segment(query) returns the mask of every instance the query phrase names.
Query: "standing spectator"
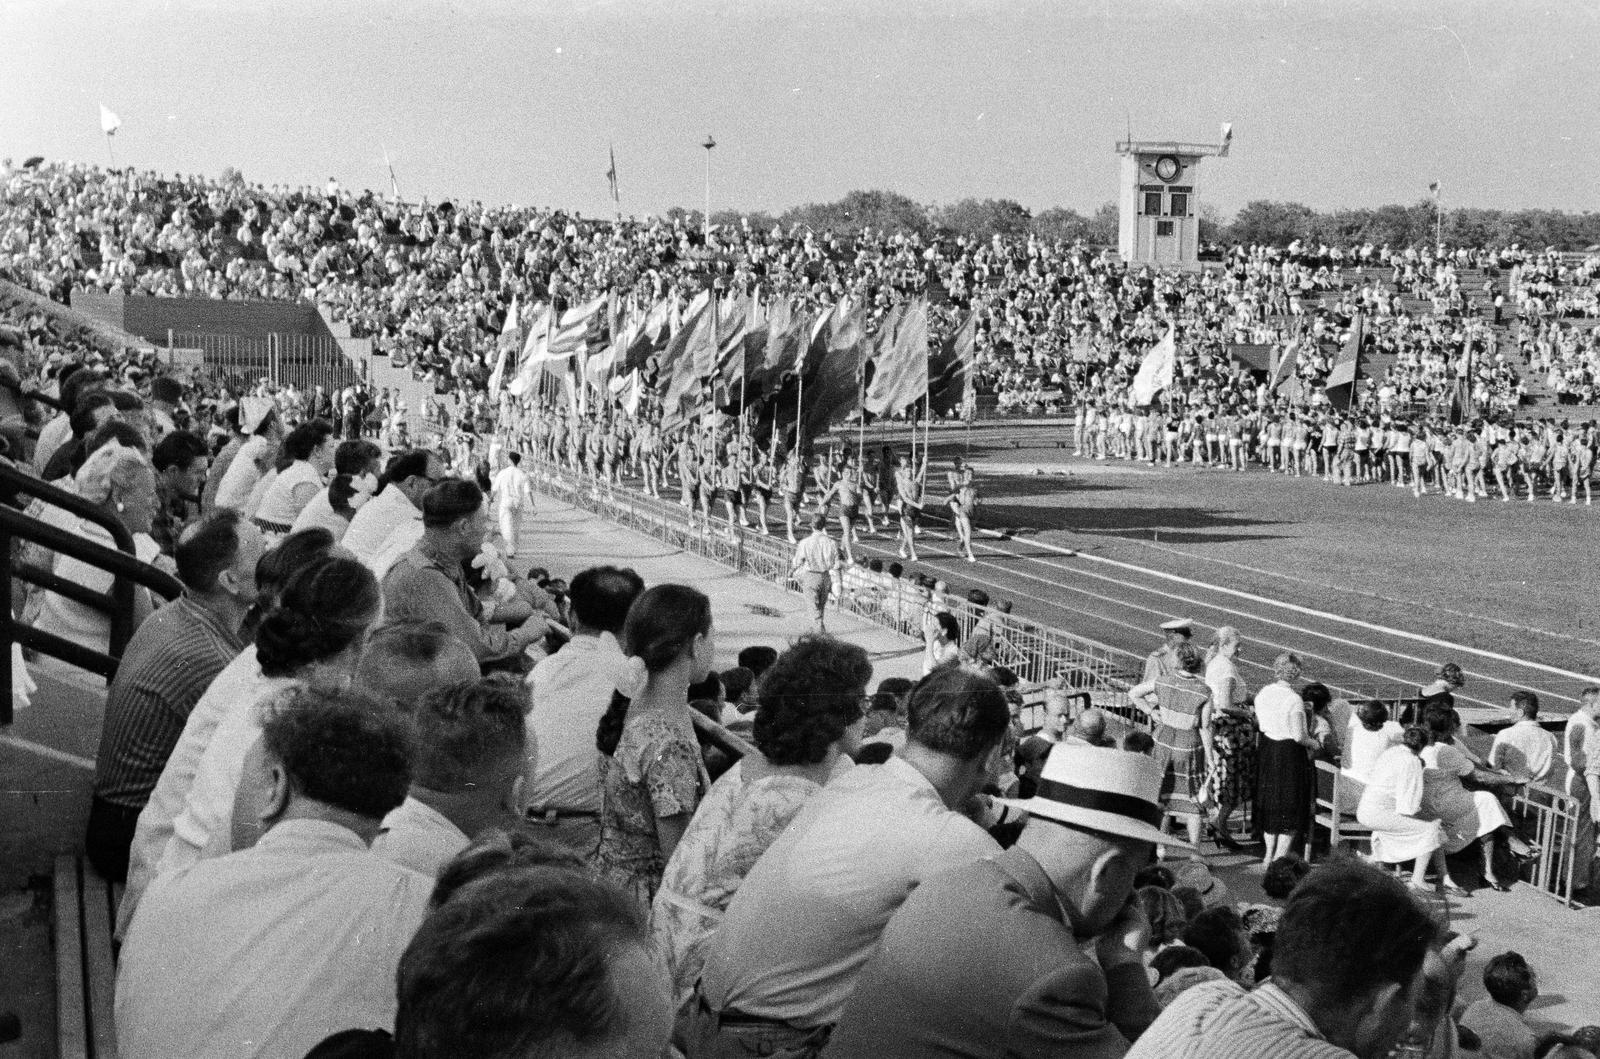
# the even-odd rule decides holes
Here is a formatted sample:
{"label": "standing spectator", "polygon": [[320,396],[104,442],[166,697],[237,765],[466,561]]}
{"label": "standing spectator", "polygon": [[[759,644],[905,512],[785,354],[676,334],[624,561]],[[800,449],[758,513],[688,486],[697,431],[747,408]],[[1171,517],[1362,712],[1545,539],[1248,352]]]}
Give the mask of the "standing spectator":
{"label": "standing spectator", "polygon": [[1318,750],[1318,742],[1309,734],[1304,700],[1294,686],[1303,672],[1299,657],[1289,651],[1277,655],[1272,666],[1275,679],[1255,696],[1255,717],[1260,732],[1257,752],[1259,776],[1257,794],[1257,813],[1265,840],[1263,867],[1289,852],[1297,835],[1304,833],[1311,797],[1311,754]]}
{"label": "standing spectator", "polygon": [[825,633],[825,611],[833,581],[838,576],[842,561],[838,544],[828,535],[826,515],[820,512],[812,518],[812,533],[797,545],[791,563],[791,576],[797,579],[810,606],[815,632]]}
{"label": "standing spectator", "polygon": [[1162,796],[1165,814],[1184,818],[1192,847],[1199,846],[1205,816],[1204,801],[1210,796],[1207,787],[1207,762],[1211,754],[1210,691],[1200,674],[1205,664],[1200,650],[1184,638],[1173,647],[1173,670],[1129,689],[1129,697],[1155,721],[1156,760],[1163,770]]}
{"label": "standing spectator", "polygon": [[692,1018],[690,1058],[750,1053],[815,1056],[838,1020],[890,917],[918,884],[944,869],[962,866],[999,852],[998,843],[962,812],[991,778],[991,762],[1008,729],[1009,711],[1000,689],[987,677],[951,667],[920,681],[909,701],[909,729],[905,746],[881,766],[861,766],[823,787],[747,874],[711,944]]}
{"label": "standing spectator", "polygon": [[395,707],[348,692],[336,695],[300,689],[272,703],[246,772],[241,809],[265,830],[255,847],[156,878],[140,903],[121,954],[115,1006],[118,1052],[127,1059],[176,1059],[212,1056],[300,1056],[331,1032],[353,1026],[392,1026],[395,1008],[393,983],[402,953],[426,911],[431,879],[384,861],[368,849],[383,816],[402,802],[410,775],[412,736]]}
{"label": "standing spectator", "polygon": [[561,1056],[567,1059],[644,1059],[665,1054],[673,1020],[667,984],[652,953],[637,907],[614,889],[570,869],[543,865],[514,865],[483,876],[453,892],[424,921],[399,962],[395,1054],[406,1059],[456,1059],[463,1056]]}
{"label": "standing spectator", "polygon": [[1176,652],[1179,646],[1191,642],[1193,621],[1183,618],[1166,621],[1161,626],[1165,642],[1162,647],[1150,653],[1147,657],[1144,668],[1141,683],[1152,683],[1160,676],[1169,674],[1175,671],[1177,667]]}
{"label": "standing spectator", "polygon": [[626,684],[629,665],[618,641],[631,606],[644,590],[644,582],[633,570],[604,566],[586,569],[574,577],[568,594],[573,636],[561,649],[537,663],[528,678],[533,703],[527,715],[528,742],[536,751],[525,766],[525,799],[530,817],[552,829],[552,837],[587,857],[593,854],[599,838],[600,793],[594,733],[620,682]]}
{"label": "standing spectator", "polygon": [[861,740],[862,702],[873,669],[862,647],[829,638],[807,636],[789,648],[763,678],[753,732],[758,751],[741,759],[712,786],[669,861],[651,908],[651,929],[674,980],[674,1002],[680,1006],[690,998],[704,963],[706,946],[748,870],[821,787],[848,769]]}
{"label": "standing spectator", "polygon": [[126,881],[130,847],[138,820],[193,709],[211,682],[244,646],[243,623],[256,597],[255,569],[264,549],[261,532],[234,512],[222,509],[204,518],[180,538],[176,553],[178,576],[185,586],[184,595],[160,608],[132,637],[108,693],[85,843],[87,857],[103,877],[114,882]]}
{"label": "standing spectator", "polygon": [[535,513],[535,502],[527,474],[520,466],[522,457],[520,452],[510,452],[506,466],[497,473],[493,480],[492,495],[500,533],[505,543],[507,557],[514,557],[518,554],[520,525],[523,513]]}
{"label": "standing spectator", "polygon": [[1242,847],[1231,837],[1230,823],[1234,810],[1254,797],[1256,782],[1256,750],[1257,734],[1248,689],[1239,672],[1236,660],[1241,648],[1239,633],[1233,626],[1222,626],[1215,630],[1205,669],[1205,681],[1211,692],[1211,724],[1213,751],[1210,767],[1212,793],[1218,806],[1212,837],[1221,849],[1236,852]]}
{"label": "standing spectator", "polygon": [[513,630],[492,621],[474,587],[466,579],[465,566],[482,551],[487,530],[487,513],[482,491],[474,482],[449,477],[430,486],[422,501],[424,533],[416,545],[393,563],[382,581],[386,618],[396,621],[439,621],[457,638],[470,645],[482,665],[504,664],[517,668],[525,649],[542,640],[550,628],[543,614],[534,613]]}
{"label": "standing spectator", "polygon": [[1331,862],[1314,870],[1290,897],[1276,931],[1272,980],[1249,993],[1233,981],[1204,982],[1181,993],[1127,1053],[1130,1059],[1381,1059],[1398,1043],[1409,1027],[1413,1011],[1414,985],[1435,935],[1434,925],[1401,885],[1381,872],[1356,862]]}
{"label": "standing spectator", "polygon": [[1600,686],[1588,686],[1581,691],[1579,707],[1569,716],[1564,732],[1564,758],[1567,768],[1566,793],[1575,800],[1577,814],[1574,829],[1572,884],[1574,893],[1592,901],[1599,896],[1592,888],[1596,843],[1596,813],[1600,803]]}
{"label": "standing spectator", "polygon": [[1479,1052],[1494,1059],[1534,1059],[1537,1042],[1534,1032],[1525,1019],[1526,1010],[1539,995],[1537,975],[1521,954],[1509,951],[1490,958],[1483,971],[1483,984],[1488,995],[1470,1004],[1459,1020],[1461,1026],[1477,1035],[1480,1042]]}
{"label": "standing spectator", "polygon": [[[417,731],[417,750],[410,787],[403,803],[384,817],[381,831],[373,843],[373,850],[390,861],[433,877],[480,833],[490,828],[514,826],[521,814],[514,797],[528,749],[524,719],[528,700],[521,684],[501,678],[466,681],[427,692],[410,711]],[[470,671],[475,664],[464,644],[450,641],[461,666]]]}
{"label": "standing spectator", "polygon": [[697,590],[681,585],[660,585],[645,591],[631,604],[620,643],[631,662],[596,730],[596,744],[599,751],[600,835],[594,862],[599,873],[631,894],[646,910],[661,882],[663,868],[675,851],[708,784],[688,705],[688,687],[706,678],[716,657],[710,600]]}
{"label": "standing spectator", "polygon": [[[1150,925],[1140,904],[1130,902],[1136,869],[1150,858],[1154,844],[1171,842],[1159,829],[1161,770],[1148,758],[1116,751],[1062,745],[1052,751],[1035,797],[1012,804],[1030,813],[1015,846],[994,856],[947,870],[921,883],[892,916],[824,1054],[830,1058],[959,1055],[977,1057],[1119,1055],[1159,1014],[1141,956]],[[1092,939],[1094,960],[1084,951]]]}
{"label": "standing spectator", "polygon": [[1496,734],[1488,758],[1490,767],[1502,769],[1525,782],[1540,782],[1548,777],[1554,764],[1557,743],[1554,736],[1538,722],[1540,704],[1537,696],[1533,691],[1519,690],[1511,694],[1511,707],[1519,717],[1513,724]]}

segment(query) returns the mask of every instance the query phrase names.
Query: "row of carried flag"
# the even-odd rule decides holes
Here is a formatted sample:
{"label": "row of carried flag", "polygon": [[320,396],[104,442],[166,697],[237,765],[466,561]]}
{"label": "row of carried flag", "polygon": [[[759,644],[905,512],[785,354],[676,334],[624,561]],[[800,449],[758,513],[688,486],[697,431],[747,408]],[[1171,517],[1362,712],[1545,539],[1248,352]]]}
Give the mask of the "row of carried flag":
{"label": "row of carried flag", "polygon": [[635,415],[645,392],[660,394],[663,428],[673,429],[714,408],[758,406],[778,420],[796,416],[804,433],[816,434],[858,411],[874,416],[890,415],[926,400],[934,415],[962,410],[970,399],[976,318],[970,315],[944,341],[930,342],[927,300],[919,299],[895,304],[874,325],[863,307],[849,298],[818,311],[784,297],[768,302],[746,295],[719,297],[703,291],[685,305],[672,298],[642,307],[609,295],[571,306],[558,314],[547,304],[524,310],[515,299],[507,314],[488,388],[520,397],[539,388],[552,373],[582,411],[591,392],[617,398],[628,415]]}

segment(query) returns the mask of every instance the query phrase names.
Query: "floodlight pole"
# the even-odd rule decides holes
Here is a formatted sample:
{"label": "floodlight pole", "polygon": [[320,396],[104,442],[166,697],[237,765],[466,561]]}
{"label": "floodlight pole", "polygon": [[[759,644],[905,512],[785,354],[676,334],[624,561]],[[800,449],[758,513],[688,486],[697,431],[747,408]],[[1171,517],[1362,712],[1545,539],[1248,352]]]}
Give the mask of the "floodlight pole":
{"label": "floodlight pole", "polygon": [[702,145],[706,151],[705,176],[705,203],[703,219],[703,232],[706,239],[709,244],[711,187],[710,176],[711,151],[716,147],[716,140],[709,134]]}

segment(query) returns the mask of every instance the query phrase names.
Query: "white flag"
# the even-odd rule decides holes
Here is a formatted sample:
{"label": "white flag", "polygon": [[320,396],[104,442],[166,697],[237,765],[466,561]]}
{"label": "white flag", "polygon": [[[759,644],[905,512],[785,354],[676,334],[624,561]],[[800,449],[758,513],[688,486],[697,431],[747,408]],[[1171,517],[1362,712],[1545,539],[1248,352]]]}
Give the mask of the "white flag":
{"label": "white flag", "polygon": [[100,114],[103,133],[109,136],[115,133],[121,125],[120,118],[102,103],[100,107]]}
{"label": "white flag", "polygon": [[1175,367],[1175,330],[1170,325],[1166,336],[1146,353],[1131,386],[1131,392],[1137,405],[1149,405],[1160,390],[1171,388]]}
{"label": "white flag", "polygon": [[512,302],[507,311],[501,334],[498,343],[498,351],[494,367],[488,380],[488,390],[493,395],[497,395],[501,392],[508,353],[508,347],[514,344],[516,339],[516,331],[520,324],[519,314],[520,310],[517,296],[514,294]]}

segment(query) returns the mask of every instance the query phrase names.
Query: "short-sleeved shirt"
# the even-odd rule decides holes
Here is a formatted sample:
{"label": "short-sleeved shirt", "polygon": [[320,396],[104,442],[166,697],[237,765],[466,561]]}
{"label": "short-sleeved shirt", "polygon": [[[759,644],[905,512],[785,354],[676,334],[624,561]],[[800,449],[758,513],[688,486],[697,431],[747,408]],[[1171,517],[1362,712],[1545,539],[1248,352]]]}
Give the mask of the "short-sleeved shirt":
{"label": "short-sleeved shirt", "polygon": [[1490,764],[1505,769],[1515,775],[1537,781],[1549,776],[1557,749],[1555,736],[1534,721],[1524,719],[1499,732],[1495,737],[1489,756]]}
{"label": "short-sleeved shirt", "polygon": [[710,949],[702,978],[702,993],[713,1008],[810,1027],[836,1023],[887,922],[915,886],[938,871],[963,865],[999,852],[998,843],[972,821],[947,807],[929,779],[898,755],[881,765],[859,766],[822,789],[750,871],[730,905]]}

